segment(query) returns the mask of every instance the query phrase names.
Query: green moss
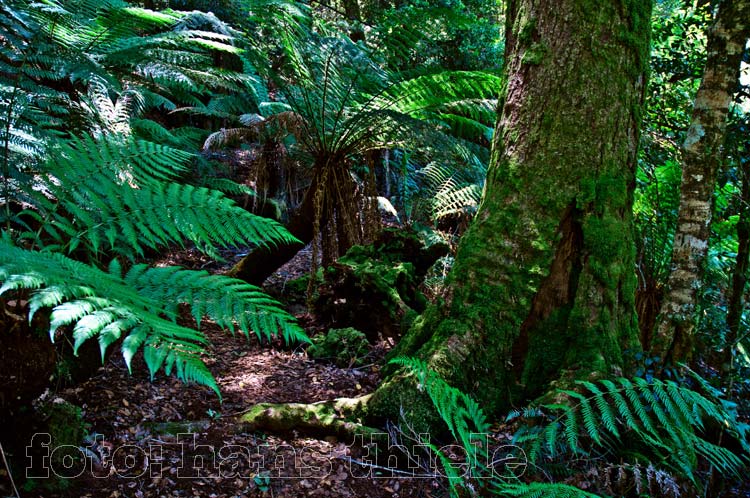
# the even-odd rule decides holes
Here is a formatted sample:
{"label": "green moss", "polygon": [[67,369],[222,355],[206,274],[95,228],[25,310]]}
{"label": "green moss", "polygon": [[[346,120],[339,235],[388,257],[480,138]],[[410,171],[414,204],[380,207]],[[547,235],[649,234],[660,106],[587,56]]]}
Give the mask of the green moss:
{"label": "green moss", "polygon": [[571,307],[568,306],[555,311],[545,320],[529,331],[529,346],[523,374],[520,381],[525,391],[532,393],[539,393],[543,391],[550,379],[555,377],[564,363],[567,351],[571,344],[569,329]]}
{"label": "green moss", "polygon": [[406,334],[412,327],[420,317],[419,313],[412,309],[411,309],[406,312],[402,318],[401,322],[401,326],[402,334]]}
{"label": "green moss", "polygon": [[621,32],[619,38],[635,55],[635,64],[627,68],[629,77],[636,78],[643,74],[648,72],[650,59],[650,36],[643,36],[644,33],[649,34],[651,30],[651,24],[652,2],[649,0],[620,0],[623,11],[627,13],[629,17],[629,21],[626,28]]}
{"label": "green moss", "polygon": [[297,295],[304,295],[309,285],[310,275],[305,275],[298,278],[291,280],[287,281],[284,286],[284,292],[287,293]]}
{"label": "green moss", "polygon": [[[86,425],[83,419],[81,408],[59,398],[44,402],[37,408],[39,414],[44,421],[44,428],[39,432],[47,432],[51,437],[50,448],[61,448],[53,453],[52,466],[59,469],[70,468],[70,457],[74,460],[74,468],[79,468],[86,463],[81,461],[83,453],[77,448],[81,446],[86,433]],[[67,490],[74,484],[73,480],[60,477],[56,474],[52,473],[50,478],[44,479],[29,479],[24,486],[24,491],[31,491],[35,489],[42,489],[56,491]]]}
{"label": "green moss", "polygon": [[603,209],[605,205],[611,210],[615,210],[629,207],[630,201],[630,190],[628,186],[628,179],[623,172],[617,173],[618,167],[610,165],[608,169],[614,172],[613,176],[603,175],[597,178],[596,185],[596,197],[597,207]]}
{"label": "green moss", "polygon": [[537,22],[536,18],[530,18],[525,21],[520,30],[518,37],[519,43],[529,44],[532,42],[533,38],[536,34],[536,26]]}
{"label": "green moss", "polygon": [[412,305],[422,301],[415,301],[414,297],[417,280],[413,264],[400,262],[398,263],[386,262],[370,259],[366,256],[348,254],[344,257],[340,258],[338,262],[352,268],[354,276],[360,288],[375,291],[377,295],[385,296],[389,299],[380,302],[388,312],[391,318],[395,318],[400,311],[406,311]]}
{"label": "green moss", "polygon": [[540,65],[549,54],[549,49],[544,43],[540,42],[535,42],[528,47],[524,53],[522,60],[522,64],[533,65]]}
{"label": "green moss", "polygon": [[369,343],[366,338],[365,334],[353,328],[352,327],[340,329],[330,329],[326,334],[313,337],[313,344],[306,350],[309,356],[316,359],[328,359],[333,360],[335,364],[341,367],[346,367],[354,365],[362,365],[364,356],[369,352]]}
{"label": "green moss", "polygon": [[621,220],[609,215],[602,216],[604,217],[591,216],[587,217],[584,223],[583,229],[585,246],[596,259],[600,261],[617,261],[622,251],[620,248],[622,244],[623,224]]}
{"label": "green moss", "polygon": [[85,435],[85,427],[83,418],[81,408],[58,398],[51,402],[45,404],[41,409],[47,420],[47,429],[51,435],[53,445],[58,446],[66,445],[79,446]]}
{"label": "green moss", "polygon": [[366,419],[380,424],[388,419],[397,424],[407,423],[409,427],[408,431],[412,431],[418,434],[427,432],[437,437],[439,432],[448,431],[428,395],[418,388],[413,376],[399,374],[384,382],[367,402]]}

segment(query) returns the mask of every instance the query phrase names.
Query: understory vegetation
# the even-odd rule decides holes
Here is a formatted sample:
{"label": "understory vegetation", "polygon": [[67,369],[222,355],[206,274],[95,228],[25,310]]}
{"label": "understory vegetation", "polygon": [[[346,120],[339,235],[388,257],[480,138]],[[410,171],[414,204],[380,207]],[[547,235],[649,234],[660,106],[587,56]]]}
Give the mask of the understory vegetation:
{"label": "understory vegetation", "polygon": [[[732,87],[715,182],[710,203],[710,233],[691,315],[682,318],[695,324],[689,355],[654,353],[658,326],[663,323],[680,215],[683,162],[717,11],[739,1],[656,0],[651,16],[650,65],[637,154],[625,217],[634,223],[633,235],[603,230],[599,252],[634,254],[637,289],[609,289],[618,303],[634,303],[639,345],[623,349],[621,363],[605,371],[574,361],[539,395],[517,401],[508,413],[482,406],[484,385],[453,386],[419,348],[443,340],[427,326],[459,291],[450,277],[464,233],[482,213],[533,193],[510,173],[493,170],[505,146],[496,131],[515,124],[499,119],[506,97],[524,82],[507,80],[504,26],[524,25],[527,67],[551,64],[534,16],[491,0],[402,1],[187,0],[0,0],[0,385],[0,424],[15,429],[0,438],[0,496],[110,496],[104,479],[25,479],[28,438],[35,432],[52,432],[52,443],[80,449],[84,459],[106,466],[94,443],[102,430],[93,409],[67,403],[87,399],[88,381],[124,365],[136,383],[140,371],[156,384],[175,377],[211,408],[130,428],[161,443],[178,433],[249,434],[258,446],[277,433],[338,438],[349,446],[348,462],[410,482],[382,487],[375,478],[350,492],[384,496],[626,497],[747,496],[750,449],[750,313],[745,305],[750,255],[750,73],[747,49]],[[319,371],[311,378],[289,378],[303,390],[310,381],[311,397],[243,396],[268,380],[268,364],[248,365],[236,386],[217,363],[245,356],[241,347],[220,347],[239,331],[252,354],[283,358],[285,367],[301,361],[357,379],[343,393]],[[547,276],[563,265],[576,286],[587,257],[558,256],[584,246],[581,221],[585,206],[572,204],[551,240],[536,240],[540,227],[526,226],[532,250],[551,250],[550,268],[531,268],[530,273]],[[489,350],[493,364],[474,363],[460,340],[448,341],[441,359],[451,372],[515,371],[528,350],[512,345],[512,356]],[[208,490],[204,496],[280,496],[284,480],[249,464],[247,485],[233,494]],[[541,283],[520,282],[532,294],[521,332],[534,331],[536,312],[554,292]],[[518,192],[488,205],[488,170]],[[145,486],[139,476],[129,496],[159,496],[172,490]],[[595,198],[618,190],[610,184],[580,186]],[[468,343],[491,349],[495,338],[465,333]],[[570,316],[572,304],[565,303],[543,320]],[[558,354],[543,339],[535,354]],[[523,392],[524,386],[490,386],[504,392]]]}

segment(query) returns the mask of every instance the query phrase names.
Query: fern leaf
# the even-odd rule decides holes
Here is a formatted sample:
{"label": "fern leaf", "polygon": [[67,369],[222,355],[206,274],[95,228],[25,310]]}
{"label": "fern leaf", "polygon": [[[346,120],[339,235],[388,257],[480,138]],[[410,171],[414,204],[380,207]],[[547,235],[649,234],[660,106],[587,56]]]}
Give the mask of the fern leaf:
{"label": "fern leaf", "polygon": [[527,484],[502,484],[497,487],[496,491],[498,495],[510,498],[599,498],[598,495],[564,484],[541,483],[535,482]]}
{"label": "fern leaf", "polygon": [[[178,303],[185,303],[200,309],[199,317],[204,317],[205,310],[214,309],[216,314],[209,316],[226,327],[231,325],[235,312],[251,316],[242,322],[261,324],[254,333],[267,335],[280,334],[288,341],[309,341],[291,316],[285,313],[278,304],[253,286],[229,278],[175,268],[148,268],[144,265],[135,265],[123,278],[119,263],[111,262],[108,272],[71,259],[58,253],[31,251],[14,246],[6,240],[0,240],[0,293],[28,289],[32,292],[29,302],[30,313],[38,312],[42,308],[52,308],[50,319],[50,335],[52,339],[63,326],[72,325],[75,351],[87,340],[97,337],[103,357],[108,347],[125,335],[121,350],[129,368],[136,353],[142,349],[152,377],[161,367],[167,372],[174,371],[184,382],[197,382],[219,391],[216,383],[200,357],[207,339],[200,332],[175,324]],[[226,300],[224,304],[214,307],[206,304]]]}

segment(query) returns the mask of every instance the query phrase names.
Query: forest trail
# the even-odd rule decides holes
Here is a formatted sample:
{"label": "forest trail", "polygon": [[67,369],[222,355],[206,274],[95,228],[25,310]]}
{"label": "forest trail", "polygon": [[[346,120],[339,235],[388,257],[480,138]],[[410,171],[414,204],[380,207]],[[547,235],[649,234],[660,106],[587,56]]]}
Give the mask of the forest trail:
{"label": "forest trail", "polygon": [[[94,463],[66,494],[41,494],[37,496],[126,497],[196,496],[207,497],[355,496],[386,497],[430,496],[438,487],[436,480],[386,477],[381,469],[366,468],[351,462],[362,457],[362,448],[325,434],[243,432],[237,425],[235,417],[257,403],[311,403],[342,397],[355,397],[374,391],[380,379],[378,364],[389,346],[384,342],[374,345],[363,368],[344,368],[308,359],[302,347],[288,348],[279,342],[261,345],[255,337],[245,338],[240,332],[234,336],[205,321],[200,327],[210,340],[205,361],[215,376],[223,396],[222,403],[209,388],[194,385],[186,386],[177,379],[159,374],[152,383],[142,357],[135,357],[131,376],[120,354],[113,354],[93,378],[54,395],[81,407],[88,430],[89,461]],[[267,283],[281,291],[286,280],[300,276],[309,266],[310,254],[304,251],[274,274]],[[169,255],[167,263],[198,267],[205,263],[189,250]],[[117,472],[108,465],[98,466],[96,461],[106,454],[112,455]],[[205,470],[193,471],[187,468],[197,456]]]}
{"label": "forest trail", "polygon": [[[279,496],[351,496],[386,497],[429,496],[434,482],[422,479],[360,478],[375,471],[351,463],[349,458],[360,459],[361,449],[349,447],[353,443],[324,435],[247,433],[239,431],[233,417],[256,403],[313,402],[342,397],[355,397],[374,390],[379,380],[377,368],[372,365],[365,368],[347,369],[308,360],[302,350],[283,350],[278,346],[261,346],[253,337],[249,342],[240,334],[233,337],[205,323],[204,328],[211,342],[207,363],[216,376],[224,398],[221,404],[213,392],[203,386],[186,386],[176,379],[160,376],[151,382],[143,360],[136,357],[131,376],[120,355],[114,355],[96,376],[75,387],[62,391],[56,396],[82,407],[84,420],[90,425],[90,449],[94,455],[112,454],[118,471],[111,470],[108,479],[96,479],[89,470],[76,483],[71,495],[86,497],[138,497],[183,496],[222,497]],[[204,458],[204,469],[200,478],[179,468],[197,456]],[[228,457],[241,446],[243,458]],[[107,475],[106,468],[94,470],[94,475]],[[126,455],[134,455],[136,464],[126,461]],[[194,433],[179,438],[175,433]]]}

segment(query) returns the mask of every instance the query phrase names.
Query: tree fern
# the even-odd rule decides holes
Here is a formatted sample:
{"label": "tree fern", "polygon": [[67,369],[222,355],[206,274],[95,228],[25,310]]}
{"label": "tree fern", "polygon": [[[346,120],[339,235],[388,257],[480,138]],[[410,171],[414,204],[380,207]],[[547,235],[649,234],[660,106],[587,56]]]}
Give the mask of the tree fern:
{"label": "tree fern", "polygon": [[[254,215],[237,206],[219,191],[166,181],[176,179],[187,167],[187,163],[193,156],[182,151],[147,142],[110,137],[97,141],[87,138],[57,143],[47,164],[47,173],[27,188],[27,195],[35,197],[45,219],[45,227],[56,243],[74,251],[82,241],[96,254],[105,249],[127,255],[143,254],[143,247],[154,248],[189,240],[206,253],[217,256],[216,247],[295,241],[278,223]],[[40,188],[47,194],[39,195]]]}
{"label": "tree fern", "polygon": [[[487,108],[487,102],[494,102],[500,87],[500,78],[490,73],[446,72],[417,76],[388,72],[362,47],[345,39],[311,34],[304,47],[300,47],[294,61],[284,68],[274,96],[277,102],[250,102],[248,107],[257,106],[257,112],[246,112],[235,119],[246,127],[226,127],[210,135],[204,145],[204,150],[241,142],[251,143],[262,154],[264,145],[270,141],[293,143],[294,148],[304,160],[305,172],[317,190],[308,194],[317,198],[313,224],[313,252],[324,251],[323,260],[328,261],[346,251],[350,244],[363,242],[368,236],[361,220],[377,218],[372,207],[364,198],[364,192],[374,190],[374,152],[394,148],[420,150],[420,159],[461,162],[470,157],[471,165],[488,157],[476,158],[480,145],[468,143],[460,133],[452,134],[452,123],[457,123],[459,115],[479,126],[479,119],[488,114],[475,108]],[[339,234],[338,243],[317,246],[320,233]],[[486,140],[487,126],[473,137],[477,141]],[[368,206],[367,213],[360,213],[362,205]]]}
{"label": "tree fern", "polygon": [[215,320],[222,327],[233,330],[235,323],[247,334],[251,329],[259,336],[281,335],[287,342],[308,340],[291,316],[282,310],[276,302],[255,288],[235,279],[175,268],[150,268],[138,264],[123,276],[120,265],[114,259],[107,272],[57,253],[31,251],[19,248],[4,240],[0,244],[0,295],[14,291],[31,290],[28,305],[29,320],[42,309],[51,308],[49,333],[53,341],[61,327],[71,326],[75,351],[87,340],[97,337],[103,355],[109,346],[122,338],[122,353],[129,368],[137,351],[143,349],[144,358],[152,377],[162,368],[168,374],[174,372],[180,380],[207,385],[220,394],[215,380],[201,359],[207,340],[202,333],[177,324],[178,304],[188,304],[198,323],[205,317]]}

